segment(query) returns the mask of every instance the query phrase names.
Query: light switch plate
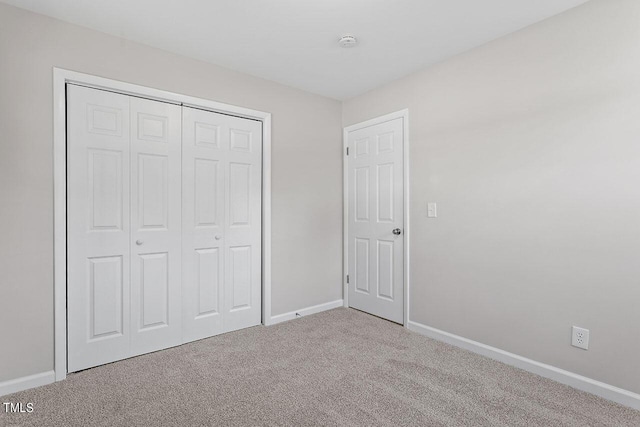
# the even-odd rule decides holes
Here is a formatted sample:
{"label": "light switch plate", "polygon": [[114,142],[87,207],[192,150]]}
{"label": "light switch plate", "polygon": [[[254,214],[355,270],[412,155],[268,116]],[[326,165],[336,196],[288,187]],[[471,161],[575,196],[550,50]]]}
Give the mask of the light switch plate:
{"label": "light switch plate", "polygon": [[435,202],[429,202],[427,206],[427,217],[432,218],[436,218],[437,216],[437,206]]}

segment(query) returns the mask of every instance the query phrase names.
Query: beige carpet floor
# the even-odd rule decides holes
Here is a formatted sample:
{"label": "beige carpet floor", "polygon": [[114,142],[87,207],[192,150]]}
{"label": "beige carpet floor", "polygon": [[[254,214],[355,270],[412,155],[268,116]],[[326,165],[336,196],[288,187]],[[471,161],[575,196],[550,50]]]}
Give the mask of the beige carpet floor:
{"label": "beige carpet floor", "polygon": [[495,361],[413,333],[400,326],[354,310],[340,308],[269,327],[258,326],[72,374],[64,381],[0,398],[2,402],[34,402],[33,413],[7,415],[0,405],[0,426],[225,426],[230,425],[365,426],[640,426],[640,412],[613,403]]}

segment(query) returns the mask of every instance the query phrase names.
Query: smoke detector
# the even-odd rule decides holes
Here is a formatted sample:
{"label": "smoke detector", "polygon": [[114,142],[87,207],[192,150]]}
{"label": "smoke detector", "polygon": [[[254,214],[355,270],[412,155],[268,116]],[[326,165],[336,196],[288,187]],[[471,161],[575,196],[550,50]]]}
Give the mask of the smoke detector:
{"label": "smoke detector", "polygon": [[350,35],[343,35],[339,40],[339,45],[344,48],[348,48],[353,47],[357,44],[357,40],[354,36]]}

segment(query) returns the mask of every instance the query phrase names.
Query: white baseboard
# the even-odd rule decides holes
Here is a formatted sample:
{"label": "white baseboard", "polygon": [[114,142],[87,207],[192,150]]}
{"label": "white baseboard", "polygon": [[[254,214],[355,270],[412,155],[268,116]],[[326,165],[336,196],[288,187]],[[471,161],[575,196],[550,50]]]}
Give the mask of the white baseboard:
{"label": "white baseboard", "polygon": [[305,316],[313,314],[343,306],[343,299],[338,300],[327,303],[317,305],[286,313],[274,316],[271,317],[266,323],[267,326],[272,325],[286,321],[292,320],[296,318],[298,314],[301,316]]}
{"label": "white baseboard", "polygon": [[32,388],[52,383],[55,381],[55,372],[53,370],[19,378],[11,380],[0,382],[0,396],[6,395]]}
{"label": "white baseboard", "polygon": [[407,325],[408,329],[430,338],[450,344],[527,371],[572,387],[635,409],[640,410],[640,394],[629,391],[546,364],[542,363],[493,347],[462,337],[427,326],[410,320]]}

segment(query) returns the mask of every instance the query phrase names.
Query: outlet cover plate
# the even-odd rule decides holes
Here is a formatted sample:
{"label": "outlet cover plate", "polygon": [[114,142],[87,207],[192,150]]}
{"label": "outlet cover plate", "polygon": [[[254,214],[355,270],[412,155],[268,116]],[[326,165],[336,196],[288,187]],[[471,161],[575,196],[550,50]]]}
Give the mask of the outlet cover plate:
{"label": "outlet cover plate", "polygon": [[572,346],[586,350],[588,350],[589,342],[589,331],[590,330],[574,326],[572,328],[572,343],[571,341]]}

